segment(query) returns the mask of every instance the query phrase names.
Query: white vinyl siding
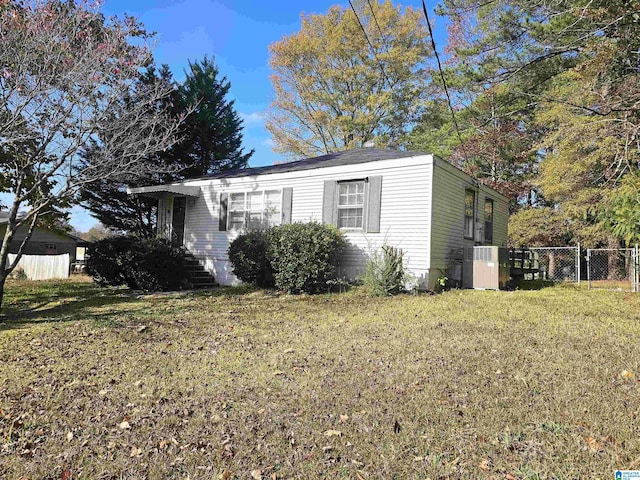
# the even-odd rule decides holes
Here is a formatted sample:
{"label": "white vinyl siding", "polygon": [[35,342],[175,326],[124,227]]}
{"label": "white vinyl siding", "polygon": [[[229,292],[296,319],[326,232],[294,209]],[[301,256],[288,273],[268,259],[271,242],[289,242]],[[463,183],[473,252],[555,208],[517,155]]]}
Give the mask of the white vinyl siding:
{"label": "white vinyl siding", "polygon": [[240,232],[236,231],[218,232],[219,204],[220,194],[256,190],[280,190],[292,186],[291,222],[322,221],[322,209],[324,182],[330,180],[338,182],[375,176],[383,176],[382,182],[379,233],[368,233],[361,230],[344,230],[348,245],[341,260],[340,274],[352,279],[363,273],[364,265],[368,255],[386,243],[403,249],[408,268],[419,281],[424,278],[429,267],[430,205],[431,169],[428,156],[423,156],[334,167],[242,177],[193,181],[187,184],[201,187],[201,196],[190,200],[187,227],[185,231],[185,246],[215,275],[218,282],[225,284],[235,281],[228,261],[227,250],[230,243]]}
{"label": "white vinyl siding", "polygon": [[[338,207],[340,183],[365,179],[363,225],[367,227],[367,191],[373,179],[381,186],[379,203],[376,207],[376,233],[369,233],[362,228],[342,230],[348,245],[341,259],[339,274],[353,280],[362,274],[368,256],[386,243],[404,250],[407,269],[422,286],[433,287],[433,282],[458,254],[461,258],[463,245],[473,245],[473,239],[464,239],[465,189],[473,189],[476,196],[476,217],[483,207],[485,198],[494,198],[494,245],[506,245],[508,206],[507,200],[495,191],[475,184],[471,178],[451,165],[430,155],[419,156],[305,170],[219,179],[204,179],[184,182],[188,185],[200,187],[200,197],[188,199],[185,245],[222,284],[236,282],[227,255],[229,244],[242,230],[219,231],[220,195],[227,196],[230,205],[232,193],[267,192],[271,191],[288,192],[287,221],[295,222],[322,221],[324,193],[327,182],[335,184],[335,207]],[[244,201],[245,214],[253,209],[251,199],[247,210],[245,194]],[[343,205],[347,208],[360,208],[358,205]],[[477,217],[475,221],[482,226],[483,219]],[[284,215],[285,206],[280,204],[280,212]],[[333,222],[338,223],[338,211]]]}
{"label": "white vinyl siding", "polygon": [[[430,243],[432,278],[437,277],[442,272],[449,270],[449,275],[453,275],[450,270],[461,269],[462,253],[463,246],[474,246],[474,239],[465,237],[465,191],[474,190],[476,205],[484,206],[485,198],[491,198],[494,202],[493,229],[493,245],[507,246],[508,202],[506,198],[487,187],[475,185],[471,178],[448,163],[440,159],[436,159],[433,168],[433,208],[431,220],[431,239]],[[475,226],[484,226],[484,217],[478,218],[478,212],[476,207],[475,211],[474,232],[475,236]]]}
{"label": "white vinyl siding", "polygon": [[506,247],[508,242],[508,229],[509,207],[509,203],[506,199],[496,198],[491,192],[486,194],[494,200],[493,227],[493,240],[490,244]]}

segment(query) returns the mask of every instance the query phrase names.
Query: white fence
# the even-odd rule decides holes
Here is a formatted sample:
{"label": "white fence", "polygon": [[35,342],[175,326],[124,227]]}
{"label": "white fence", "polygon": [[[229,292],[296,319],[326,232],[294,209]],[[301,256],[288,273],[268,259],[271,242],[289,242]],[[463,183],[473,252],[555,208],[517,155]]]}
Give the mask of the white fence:
{"label": "white fence", "polygon": [[[68,253],[60,255],[23,255],[20,260],[14,272],[20,269],[24,272],[29,280],[65,279],[69,277],[70,267],[70,256]],[[9,254],[8,263],[11,264],[17,256],[13,254]]]}

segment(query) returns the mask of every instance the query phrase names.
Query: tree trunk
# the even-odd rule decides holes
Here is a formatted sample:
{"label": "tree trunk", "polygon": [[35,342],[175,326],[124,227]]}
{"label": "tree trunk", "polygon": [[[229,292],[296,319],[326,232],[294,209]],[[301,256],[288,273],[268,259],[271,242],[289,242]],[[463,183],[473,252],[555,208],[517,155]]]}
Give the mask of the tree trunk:
{"label": "tree trunk", "polygon": [[6,275],[2,274],[0,274],[0,313],[4,312],[3,311],[3,306],[4,290],[6,279]]}
{"label": "tree trunk", "polygon": [[614,238],[609,238],[607,248],[612,249],[612,250],[607,251],[608,262],[607,267],[608,269],[607,280],[622,280],[620,260],[618,251],[615,249],[618,249],[620,245],[618,240]]}
{"label": "tree trunk", "polygon": [[548,261],[548,270],[547,274],[548,276],[548,280],[552,280],[553,281],[555,276],[556,262],[555,256],[554,252],[549,252]]}
{"label": "tree trunk", "polygon": [[[1,244],[0,251],[0,310],[2,307],[5,282],[8,276],[17,265],[21,258],[25,247],[32,235],[39,217],[38,211],[33,210],[22,220],[17,220],[20,205],[19,200],[15,199],[9,213],[9,217],[6,224],[4,237]],[[8,260],[12,242],[16,233],[24,224],[23,222],[28,219],[29,223],[27,232],[23,240],[15,252],[16,258],[9,264]]]}
{"label": "tree trunk", "polygon": [[9,222],[7,222],[5,233],[0,249],[0,313],[2,313],[3,300],[4,290],[5,283],[8,276],[11,272],[7,267],[9,251],[11,242],[13,237],[13,233],[10,229]]}

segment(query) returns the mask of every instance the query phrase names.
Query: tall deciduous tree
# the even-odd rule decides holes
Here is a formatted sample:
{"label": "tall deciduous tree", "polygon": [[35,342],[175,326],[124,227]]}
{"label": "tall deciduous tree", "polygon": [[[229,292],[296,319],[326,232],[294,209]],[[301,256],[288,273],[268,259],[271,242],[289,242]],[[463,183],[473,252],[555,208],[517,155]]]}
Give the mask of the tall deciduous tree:
{"label": "tall deciduous tree", "polygon": [[[151,108],[171,92],[168,85],[160,84],[147,88],[135,88],[141,68],[151,63],[150,51],[143,45],[149,36],[133,17],[105,20],[94,5],[60,0],[18,0],[0,2],[0,149],[4,160],[0,167],[0,182],[3,192],[11,195],[7,224],[0,251],[0,303],[7,275],[14,269],[31,234],[43,215],[74,202],[83,187],[99,178],[106,179],[136,178],[146,171],[146,160],[150,154],[167,148],[173,143],[180,121],[170,121],[165,112]],[[10,247],[17,231],[22,227],[29,233],[19,247],[16,261],[7,264]],[[92,140],[101,142],[100,153],[81,163],[80,154]],[[29,210],[22,217],[17,214],[26,205]]]}
{"label": "tall deciduous tree", "polygon": [[219,70],[213,61],[205,57],[202,61],[190,63],[183,84],[176,84],[168,67],[164,66],[157,71],[153,68],[148,69],[141,79],[141,85],[152,85],[162,81],[175,85],[171,94],[155,107],[162,110],[169,109],[175,117],[185,116],[176,143],[166,151],[154,153],[147,160],[158,167],[143,177],[121,181],[110,179],[101,179],[87,186],[81,194],[82,203],[100,223],[113,230],[127,232],[146,238],[154,237],[155,232],[157,200],[127,195],[126,187],[154,184],[202,176],[218,171],[245,167],[254,150],[244,153],[242,146],[242,121],[235,109],[233,100],[228,99],[230,84],[225,77],[219,78]]}
{"label": "tall deciduous tree", "polygon": [[310,156],[362,146],[365,142],[374,141],[383,146],[395,144],[420,114],[426,94],[425,63],[430,55],[425,24],[421,12],[408,8],[396,7],[388,0],[381,3],[377,1],[353,1],[355,12],[335,5],[324,15],[315,14],[303,16],[301,30],[270,46],[272,75],[275,99],[269,112],[266,125],[275,143],[275,150],[294,158]]}
{"label": "tall deciduous tree", "polygon": [[[529,131],[536,130],[537,139],[532,145],[534,151],[543,157],[537,186],[546,200],[554,205],[554,219],[569,227],[574,237],[587,243],[607,242],[613,247],[624,237],[629,238],[629,228],[623,236],[620,226],[626,203],[615,201],[616,195],[630,192],[622,188],[626,176],[637,171],[640,154],[638,143],[640,128],[640,77],[638,67],[638,50],[640,46],[640,3],[636,0],[545,0],[534,2],[523,0],[501,0],[489,3],[476,0],[444,0],[444,11],[452,20],[452,51],[470,78],[478,85],[506,88],[516,101],[526,106],[530,114],[518,119]],[[523,224],[516,218],[512,225]]]}

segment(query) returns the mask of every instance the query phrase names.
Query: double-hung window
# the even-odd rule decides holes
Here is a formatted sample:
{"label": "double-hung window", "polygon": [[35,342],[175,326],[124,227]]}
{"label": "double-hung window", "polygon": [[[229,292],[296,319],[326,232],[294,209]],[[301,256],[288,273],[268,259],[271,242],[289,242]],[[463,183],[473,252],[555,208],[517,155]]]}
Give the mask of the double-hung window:
{"label": "double-hung window", "polygon": [[338,198],[337,207],[338,211],[337,222],[338,228],[345,229],[363,229],[365,180],[357,180],[355,181],[338,182]]}
{"label": "double-hung window", "polygon": [[494,203],[492,199],[485,199],[484,212],[484,237],[485,243],[489,243],[493,242],[493,233],[494,211]]}
{"label": "double-hung window", "polygon": [[475,202],[475,192],[472,190],[466,190],[465,193],[464,221],[464,237],[466,238],[473,239],[474,233]]}
{"label": "double-hung window", "polygon": [[228,220],[228,229],[237,231],[245,229],[249,230],[254,229],[265,228],[281,224],[281,190],[267,190],[265,191],[241,192],[231,193],[229,197]]}

